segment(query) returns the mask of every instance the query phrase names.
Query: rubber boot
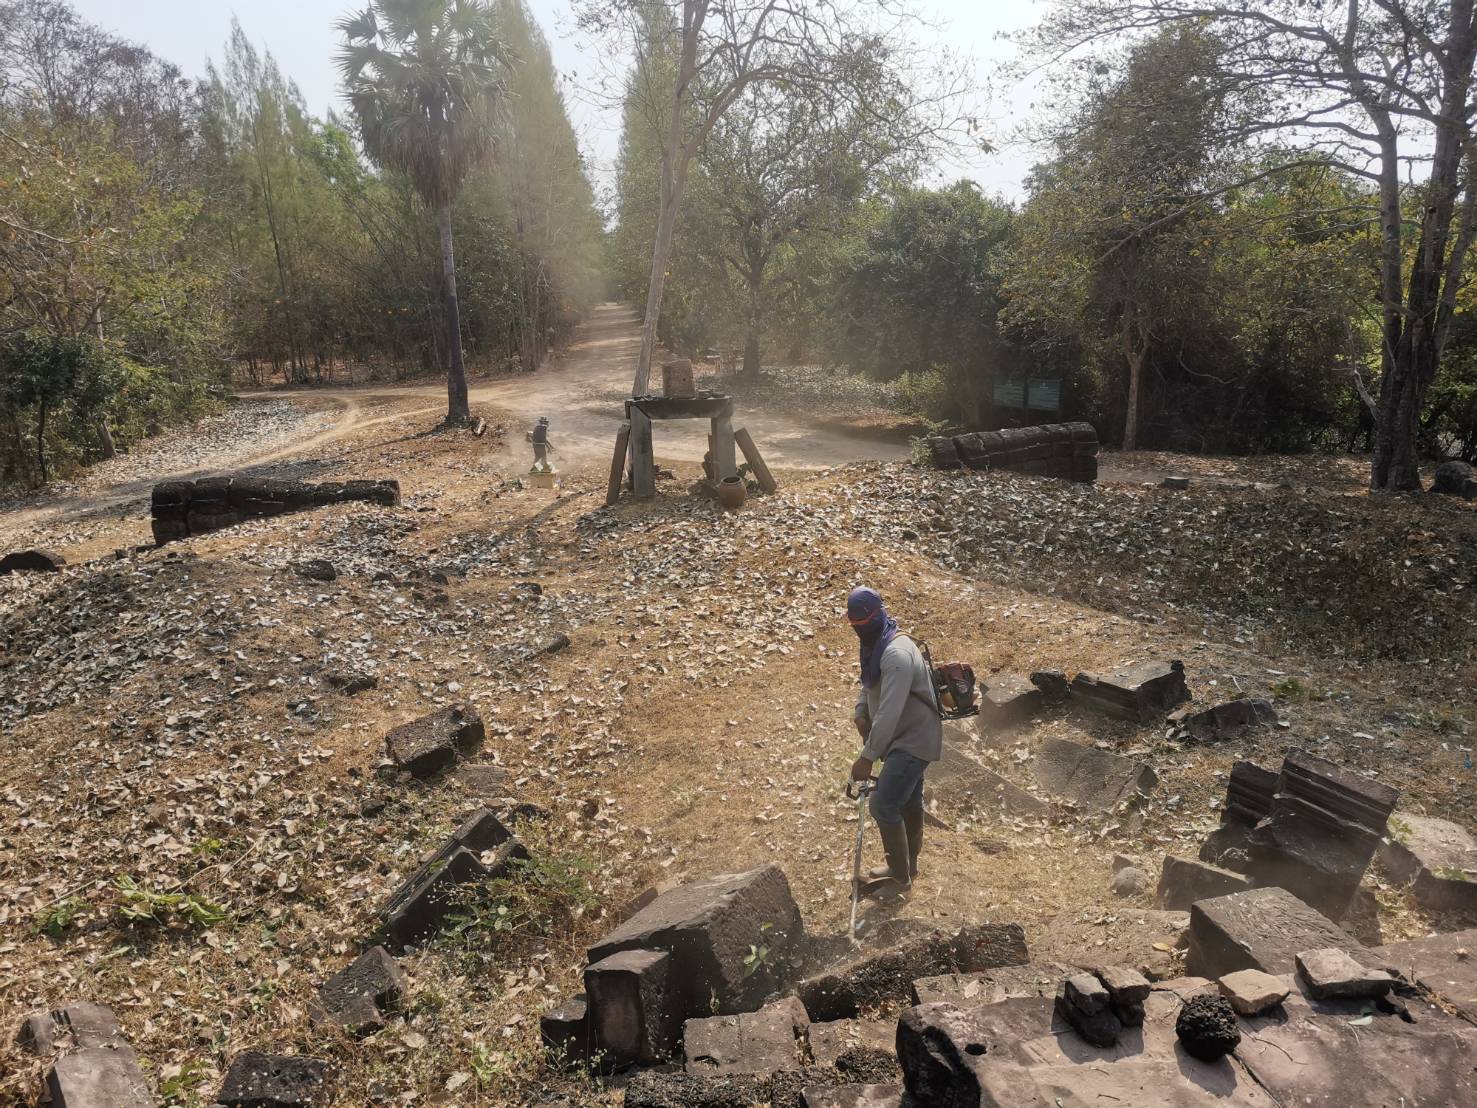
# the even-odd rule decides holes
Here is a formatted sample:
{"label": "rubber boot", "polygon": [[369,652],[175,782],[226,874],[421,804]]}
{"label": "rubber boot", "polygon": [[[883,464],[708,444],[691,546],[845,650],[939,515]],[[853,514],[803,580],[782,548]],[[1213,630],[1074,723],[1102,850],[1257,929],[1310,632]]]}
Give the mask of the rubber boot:
{"label": "rubber boot", "polygon": [[910,878],[916,881],[919,871],[918,862],[923,842],[924,818],[924,810],[921,804],[915,807],[903,810],[902,815],[908,838],[910,865]]}
{"label": "rubber boot", "polygon": [[[923,841],[924,811],[921,806],[902,810],[903,826],[907,831],[910,880],[916,880],[918,876],[918,859]],[[874,867],[868,871],[868,879],[874,881],[886,880],[891,877],[892,871],[890,864],[878,867]]]}
{"label": "rubber boot", "polygon": [[883,877],[865,882],[861,890],[861,895],[871,897],[900,896],[907,892],[911,884],[909,844],[906,826],[902,821],[896,824],[877,823],[888,864]]}

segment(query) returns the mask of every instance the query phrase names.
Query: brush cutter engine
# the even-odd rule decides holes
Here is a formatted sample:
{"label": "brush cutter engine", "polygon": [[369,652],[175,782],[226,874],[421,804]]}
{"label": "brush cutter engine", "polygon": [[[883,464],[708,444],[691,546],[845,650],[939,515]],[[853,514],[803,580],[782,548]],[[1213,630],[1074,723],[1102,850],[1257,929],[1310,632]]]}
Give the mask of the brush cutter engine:
{"label": "brush cutter engine", "polygon": [[954,661],[934,666],[926,643],[918,642],[919,647],[929,671],[933,687],[935,706],[942,720],[956,720],[978,714],[977,691],[975,676],[971,666],[966,663]]}

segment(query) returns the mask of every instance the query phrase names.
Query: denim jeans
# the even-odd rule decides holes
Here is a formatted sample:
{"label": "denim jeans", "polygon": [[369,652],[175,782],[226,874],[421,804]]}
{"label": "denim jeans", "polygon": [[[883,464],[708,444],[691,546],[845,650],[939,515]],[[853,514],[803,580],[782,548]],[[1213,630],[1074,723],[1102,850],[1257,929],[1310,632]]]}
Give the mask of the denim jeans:
{"label": "denim jeans", "polygon": [[869,811],[876,822],[891,825],[903,822],[903,810],[923,808],[924,777],[930,763],[909,753],[895,751],[889,753],[878,776],[878,782],[870,797]]}

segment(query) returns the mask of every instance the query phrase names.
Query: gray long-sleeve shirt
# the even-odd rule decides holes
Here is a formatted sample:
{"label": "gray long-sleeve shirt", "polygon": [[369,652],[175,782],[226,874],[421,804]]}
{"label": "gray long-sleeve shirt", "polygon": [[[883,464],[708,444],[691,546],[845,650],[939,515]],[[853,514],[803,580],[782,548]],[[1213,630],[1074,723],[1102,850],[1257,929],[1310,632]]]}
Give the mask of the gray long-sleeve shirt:
{"label": "gray long-sleeve shirt", "polygon": [[861,685],[853,718],[870,727],[861,755],[874,761],[884,759],[891,750],[903,751],[929,762],[938,761],[942,754],[942,725],[934,703],[931,677],[921,652],[911,638],[898,634],[889,644],[882,658],[880,680],[871,689]]}

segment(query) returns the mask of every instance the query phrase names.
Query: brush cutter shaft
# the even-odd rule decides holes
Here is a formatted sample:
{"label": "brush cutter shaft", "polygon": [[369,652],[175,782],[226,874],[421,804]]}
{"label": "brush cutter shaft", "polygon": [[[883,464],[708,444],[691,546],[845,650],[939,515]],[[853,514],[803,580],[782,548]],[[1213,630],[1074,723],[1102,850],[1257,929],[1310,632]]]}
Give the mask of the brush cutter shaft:
{"label": "brush cutter shaft", "polygon": [[849,780],[846,789],[846,796],[856,798],[858,807],[857,832],[854,855],[853,874],[853,892],[849,933],[851,943],[856,944],[856,920],[861,888],[861,864],[867,803],[870,794],[876,786],[876,778],[870,778],[864,781]]}

